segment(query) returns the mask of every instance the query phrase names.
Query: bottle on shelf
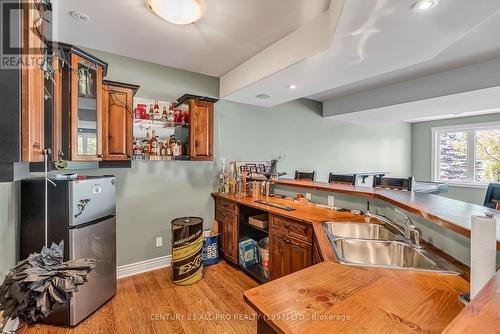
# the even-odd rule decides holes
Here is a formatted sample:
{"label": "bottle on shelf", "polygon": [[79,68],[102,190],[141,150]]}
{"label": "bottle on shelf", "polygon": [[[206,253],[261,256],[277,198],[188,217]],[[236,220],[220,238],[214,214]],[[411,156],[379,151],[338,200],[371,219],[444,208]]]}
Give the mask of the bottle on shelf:
{"label": "bottle on shelf", "polygon": [[152,130],[152,137],[150,141],[150,155],[153,156],[157,156],[158,154],[158,143],[157,138],[155,132],[155,130]]}
{"label": "bottle on shelf", "polygon": [[142,158],[143,150],[143,149],[140,143],[138,138],[135,138],[134,143],[133,153],[135,158],[138,159]]}
{"label": "bottle on shelf", "polygon": [[150,153],[150,140],[151,140],[149,131],[147,131],[146,136],[146,137],[143,141],[143,155],[146,157],[144,158],[148,158]]}
{"label": "bottle on shelf", "polygon": [[175,114],[174,108],[174,104],[172,103],[170,103],[169,109],[167,115],[167,122],[172,123],[174,122],[174,112]]}
{"label": "bottle on shelf", "polygon": [[153,106],[151,103],[148,114],[148,119],[151,120],[152,120],[154,116],[154,111]]}
{"label": "bottle on shelf", "polygon": [[180,145],[179,145],[177,140],[176,142],[174,138],[174,141],[172,145],[172,153],[173,157],[178,157],[180,154]]}
{"label": "bottle on shelf", "polygon": [[153,119],[155,120],[159,120],[161,119],[161,115],[159,105],[157,100],[155,100],[155,102],[153,112]]}
{"label": "bottle on shelf", "polygon": [[162,121],[167,121],[168,114],[167,112],[167,108],[165,105],[163,108],[162,119],[161,117]]}

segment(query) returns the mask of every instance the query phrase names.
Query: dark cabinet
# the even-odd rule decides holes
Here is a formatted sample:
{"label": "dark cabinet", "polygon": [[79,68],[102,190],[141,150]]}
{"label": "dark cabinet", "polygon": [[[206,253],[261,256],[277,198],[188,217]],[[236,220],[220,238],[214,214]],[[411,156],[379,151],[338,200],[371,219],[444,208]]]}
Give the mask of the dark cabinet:
{"label": "dark cabinet", "polygon": [[[22,108],[22,162],[40,162],[44,160],[43,154],[44,144],[44,73],[41,67],[28,61],[22,65],[22,100],[21,104]],[[24,2],[23,18],[24,22],[23,27],[23,44],[24,52],[23,57],[42,57],[42,50],[44,43],[37,31],[44,31],[40,26],[44,23],[34,2]]]}
{"label": "dark cabinet", "polygon": [[270,279],[276,279],[311,266],[313,261],[312,232],[310,225],[288,219],[283,217],[271,215],[270,244],[269,242],[270,252]]}
{"label": "dark cabinet", "polygon": [[46,147],[45,139],[44,106],[44,71],[40,65],[44,60],[44,41],[41,37],[46,27],[47,22],[41,16],[49,15],[50,10],[41,9],[45,6],[38,7],[36,3],[12,0],[0,0],[0,4],[6,15],[2,16],[2,24],[5,29],[3,37],[3,57],[4,62],[0,71],[0,103],[2,110],[0,121],[0,182],[11,182],[27,176],[29,172],[29,163],[39,163],[43,161],[43,152]]}
{"label": "dark cabinet", "polygon": [[104,81],[102,88],[102,135],[103,161],[130,161],[132,157],[133,135],[133,98],[139,87],[139,86],[109,81]]}

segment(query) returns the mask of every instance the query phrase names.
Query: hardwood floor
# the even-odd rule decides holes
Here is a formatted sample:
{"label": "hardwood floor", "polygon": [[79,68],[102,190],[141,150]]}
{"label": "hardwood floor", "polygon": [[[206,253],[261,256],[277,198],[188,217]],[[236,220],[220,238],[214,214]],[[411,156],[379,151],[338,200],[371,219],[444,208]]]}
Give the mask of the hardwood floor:
{"label": "hardwood floor", "polygon": [[222,260],[219,264],[211,266],[205,268],[203,279],[196,284],[184,287],[175,285],[171,281],[171,269],[167,268],[121,279],[118,282],[118,288],[117,295],[110,301],[75,328],[62,328],[44,325],[36,325],[23,328],[20,333],[25,334],[38,333],[36,334],[90,333],[94,334],[101,333],[223,333],[256,333],[256,324],[255,313],[243,300],[243,292],[258,285],[253,279]]}

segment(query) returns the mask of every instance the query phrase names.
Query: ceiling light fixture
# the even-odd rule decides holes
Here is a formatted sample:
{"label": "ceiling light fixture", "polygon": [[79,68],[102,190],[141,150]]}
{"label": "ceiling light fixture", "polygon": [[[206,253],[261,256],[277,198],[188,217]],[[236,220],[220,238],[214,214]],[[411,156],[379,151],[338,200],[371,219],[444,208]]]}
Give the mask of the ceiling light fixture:
{"label": "ceiling light fixture", "polygon": [[185,25],[194,23],[198,21],[202,18],[203,14],[202,6],[199,0],[145,0],[147,6],[158,16],[171,23],[179,25]]}
{"label": "ceiling light fixture", "polygon": [[413,5],[412,8],[413,11],[419,13],[427,11],[432,9],[437,6],[437,5],[439,2],[439,0],[420,0]]}
{"label": "ceiling light fixture", "polygon": [[289,87],[287,88],[293,90],[297,88],[298,87],[294,84],[290,84],[286,87]]}
{"label": "ceiling light fixture", "polygon": [[74,10],[73,10],[69,12],[69,15],[74,18],[81,21],[88,22],[90,19],[90,17],[86,14],[82,12]]}
{"label": "ceiling light fixture", "polygon": [[271,97],[270,95],[266,94],[260,94],[256,96],[258,99],[264,99],[262,100],[270,99]]}

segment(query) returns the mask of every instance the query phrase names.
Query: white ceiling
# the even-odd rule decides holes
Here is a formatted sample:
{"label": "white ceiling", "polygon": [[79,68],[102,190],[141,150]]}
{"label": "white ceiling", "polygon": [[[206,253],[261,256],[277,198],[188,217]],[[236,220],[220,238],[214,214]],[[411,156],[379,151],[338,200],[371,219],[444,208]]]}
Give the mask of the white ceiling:
{"label": "white ceiling", "polygon": [[[58,18],[58,32],[60,41],[109,52],[187,70],[214,76],[220,76],[244,62],[248,59],[325,11],[329,5],[330,0],[203,0],[206,10],[203,19],[195,24],[187,26],[178,26],[170,24],[151,13],[146,7],[143,0],[54,0]],[[67,14],[72,10],[82,11],[90,16],[90,22],[79,22]]]}
{"label": "white ceiling", "polygon": [[353,123],[366,124],[371,124],[375,125],[379,124],[395,122],[409,122],[411,123],[443,119],[500,113],[500,86],[448,95],[442,96],[383,107],[347,113],[328,117]]}
{"label": "white ceiling", "polygon": [[[205,0],[205,17],[195,25],[177,26],[167,23],[150,12],[141,0],[56,0],[59,40],[65,42],[178,68],[221,77],[222,99],[263,106],[272,106],[304,97],[327,102],[343,96],[480,62],[500,56],[500,0],[441,0],[436,8],[424,14],[416,14],[410,10],[415,0]],[[371,119],[379,121],[390,120],[416,121],[454,116],[498,112],[498,90],[485,90],[429,99],[337,116],[337,118],[354,121]],[[70,10],[78,10],[90,15],[90,22],[80,22],[67,15]],[[273,98],[261,101],[255,97],[260,94],[269,94]],[[295,90],[287,89],[288,84],[298,85]],[[320,40],[319,44],[308,43],[308,32],[311,41]]]}
{"label": "white ceiling", "polygon": [[[497,12],[500,8],[500,1],[496,0],[471,1],[467,0],[441,0],[438,6],[431,11],[424,14],[417,14],[409,10],[416,0],[347,0],[345,5],[330,49],[239,89],[223,98],[234,101],[265,106],[272,106],[303,97],[312,97],[321,101],[325,101],[339,94],[349,93],[369,84],[373,86],[380,85],[382,81],[376,77],[387,80],[386,76],[399,70],[401,75],[408,75],[407,70],[413,76],[418,76],[435,66],[444,67],[462,63],[466,60],[470,62],[494,53],[500,55],[500,18]],[[259,100],[255,96],[263,93],[273,96],[267,100]],[[286,89],[291,82],[299,87],[292,91]],[[224,84],[224,76],[220,84]]]}

